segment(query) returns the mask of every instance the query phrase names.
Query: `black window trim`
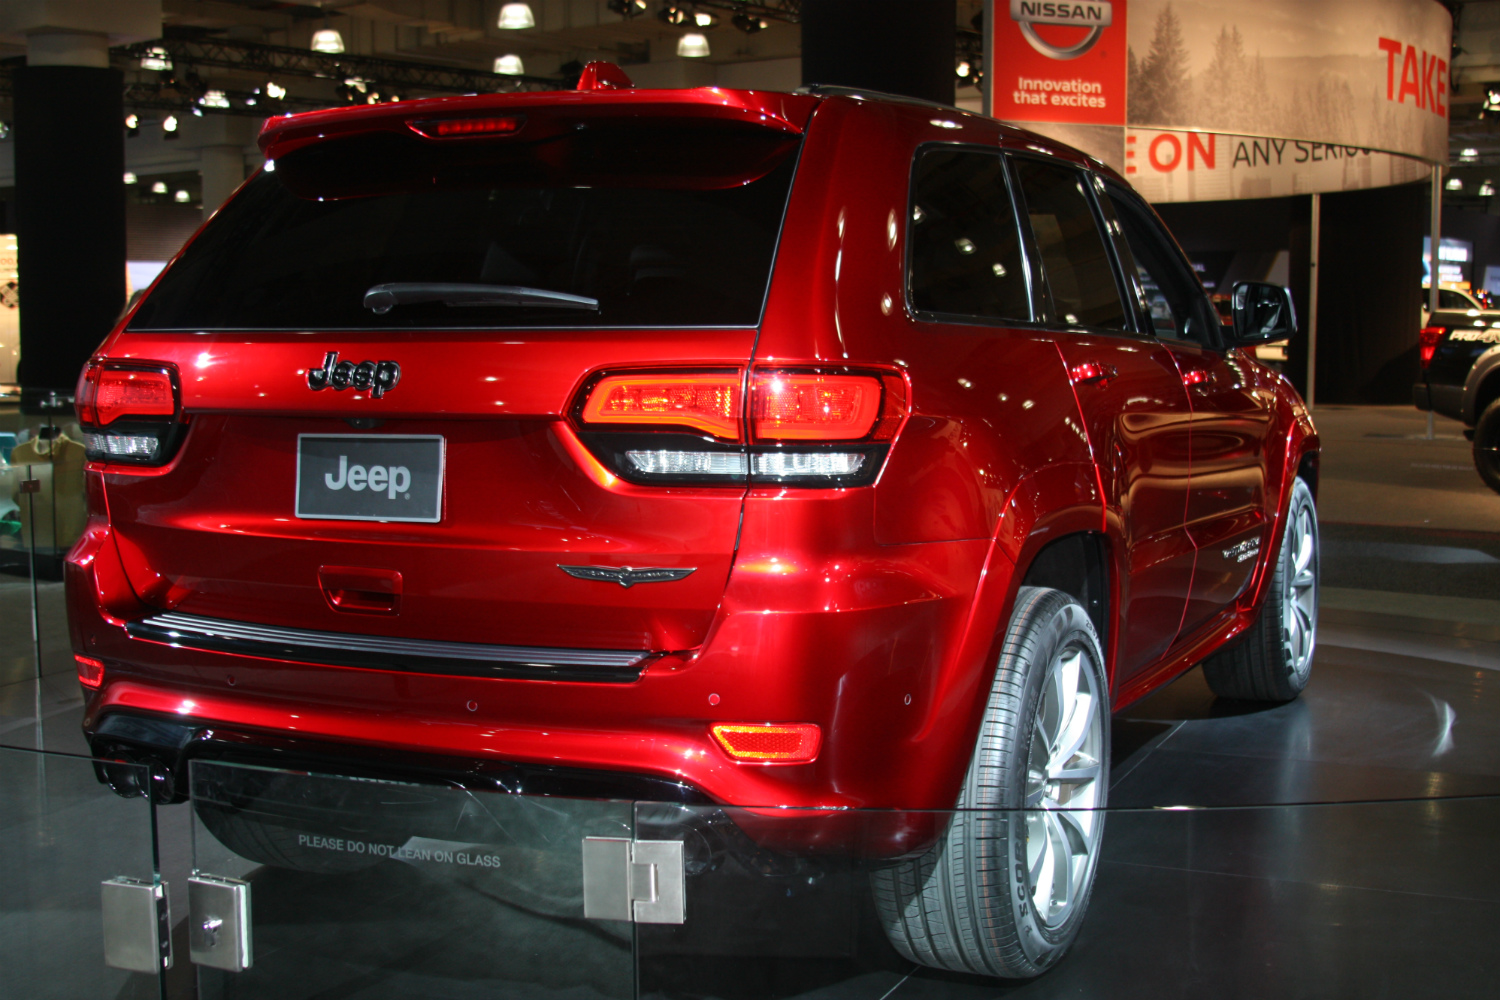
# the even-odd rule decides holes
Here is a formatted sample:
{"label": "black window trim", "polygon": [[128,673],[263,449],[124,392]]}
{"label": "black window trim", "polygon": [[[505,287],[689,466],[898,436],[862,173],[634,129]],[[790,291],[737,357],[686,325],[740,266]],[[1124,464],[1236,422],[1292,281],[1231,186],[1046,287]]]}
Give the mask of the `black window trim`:
{"label": "black window trim", "polygon": [[[937,324],[975,326],[999,329],[1028,329],[1043,325],[1034,273],[1034,264],[1023,226],[1014,178],[1001,148],[980,143],[934,141],[921,142],[912,153],[907,186],[908,196],[903,225],[904,246],[902,291],[906,313],[913,320]],[[918,165],[923,155],[936,149],[964,151],[986,154],[999,158],[1002,175],[1005,181],[1013,221],[1017,227],[1030,319],[982,316],[964,313],[948,313],[917,309],[912,294],[913,242],[911,227],[916,192],[915,185]]]}

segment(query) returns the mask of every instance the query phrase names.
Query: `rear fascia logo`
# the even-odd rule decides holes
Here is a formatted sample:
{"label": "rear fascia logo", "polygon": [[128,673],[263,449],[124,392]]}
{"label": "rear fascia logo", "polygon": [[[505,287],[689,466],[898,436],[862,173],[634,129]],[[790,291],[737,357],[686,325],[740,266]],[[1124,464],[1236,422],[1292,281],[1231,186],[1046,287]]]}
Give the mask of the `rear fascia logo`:
{"label": "rear fascia logo", "polygon": [[558,568],[569,575],[580,579],[604,582],[614,582],[627,589],[637,584],[656,582],[671,582],[683,579],[695,572],[696,568],[644,568],[597,566],[574,566],[558,564]]}
{"label": "rear fascia logo", "polygon": [[[1086,53],[1099,41],[1104,29],[1112,24],[1112,3],[1106,0],[1010,0],[1010,18],[1019,23],[1022,34],[1035,50],[1052,59],[1063,60],[1074,59]],[[1033,27],[1037,24],[1064,25],[1088,28],[1088,34],[1079,42],[1071,46],[1059,47],[1044,40]]]}
{"label": "rear fascia logo", "polygon": [[401,375],[400,365],[393,361],[363,361],[357,364],[347,360],[339,361],[337,351],[326,352],[322,368],[310,369],[307,373],[307,384],[314,392],[329,388],[339,391],[351,388],[360,391],[369,391],[372,397],[379,398],[399,383]]}

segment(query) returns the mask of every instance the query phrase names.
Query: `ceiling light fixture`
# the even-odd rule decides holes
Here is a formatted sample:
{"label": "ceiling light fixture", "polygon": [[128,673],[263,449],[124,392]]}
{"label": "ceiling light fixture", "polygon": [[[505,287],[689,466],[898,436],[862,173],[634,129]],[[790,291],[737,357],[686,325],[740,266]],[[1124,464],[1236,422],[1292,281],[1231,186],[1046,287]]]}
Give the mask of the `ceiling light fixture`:
{"label": "ceiling light fixture", "polygon": [[138,178],[136,174],[127,170],[123,175],[123,182],[127,185],[133,185],[138,182]]}
{"label": "ceiling light fixture", "polygon": [[163,194],[167,193],[167,185],[162,181],[157,181],[152,184],[151,191],[154,194]]}
{"label": "ceiling light fixture", "polygon": [[346,50],[341,34],[336,29],[324,28],[313,33],[310,49],[314,51],[327,54],[341,54]]}
{"label": "ceiling light fixture", "polygon": [[145,70],[162,71],[172,71],[173,63],[169,54],[165,48],[157,46],[147,49],[140,62],[140,67]]}
{"label": "ceiling light fixture", "polygon": [[691,13],[687,8],[677,4],[667,3],[658,12],[658,18],[665,23],[672,26],[685,26],[691,21]]}
{"label": "ceiling light fixture", "polygon": [[694,11],[692,15],[692,20],[695,26],[701,29],[711,29],[717,26],[718,22],[718,16],[710,12],[700,11]]}
{"label": "ceiling light fixture", "polygon": [[179,189],[174,194],[174,200],[179,203],[185,203],[191,201],[191,195],[186,189]]}
{"label": "ceiling light fixture", "polygon": [[528,3],[505,3],[500,10],[497,26],[502,29],[513,30],[527,29],[535,27],[535,17]]}
{"label": "ceiling light fixture", "polygon": [[179,127],[179,121],[175,115],[169,115],[162,120],[161,127],[168,137],[174,136],[177,132]]}
{"label": "ceiling light fixture", "polygon": [[756,16],[748,14],[743,11],[739,11],[732,16],[731,23],[738,29],[747,34],[753,34],[765,29],[769,26],[769,22]]}
{"label": "ceiling light fixture", "polygon": [[1495,188],[1492,180],[1486,179],[1480,186],[1477,191],[1477,195],[1481,197],[1492,197],[1495,193]]}
{"label": "ceiling light fixture", "polygon": [[520,56],[512,54],[508,54],[495,58],[493,66],[493,73],[501,75],[516,76],[523,75],[525,71],[524,62]]}
{"label": "ceiling light fixture", "polygon": [[268,81],[265,86],[264,90],[265,94],[269,99],[276,100],[282,100],[287,94],[287,89],[279,85],[273,81]]}
{"label": "ceiling light fixture", "polygon": [[694,32],[683,35],[679,40],[677,47],[677,56],[685,58],[701,58],[709,56],[711,52],[708,40],[703,34]]}
{"label": "ceiling light fixture", "polygon": [[124,122],[128,135],[133,136],[139,134],[139,117],[134,112],[126,115]]}
{"label": "ceiling light fixture", "polygon": [[1454,176],[1447,181],[1445,186],[1448,191],[1463,191],[1464,183],[1460,177]]}
{"label": "ceiling light fixture", "polygon": [[221,90],[209,90],[203,97],[199,98],[198,103],[206,107],[210,107],[226,109],[231,106],[226,94]]}
{"label": "ceiling light fixture", "polygon": [[648,9],[648,0],[608,0],[606,5],[609,10],[625,19],[634,18]]}

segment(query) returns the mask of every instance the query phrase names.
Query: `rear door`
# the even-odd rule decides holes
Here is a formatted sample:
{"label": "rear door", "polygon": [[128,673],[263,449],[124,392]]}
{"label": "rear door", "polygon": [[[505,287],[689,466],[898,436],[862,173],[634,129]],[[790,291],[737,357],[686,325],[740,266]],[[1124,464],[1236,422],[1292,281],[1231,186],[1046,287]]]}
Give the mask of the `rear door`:
{"label": "rear door", "polygon": [[1105,189],[1122,231],[1156,336],[1168,346],[1191,405],[1191,475],[1186,526],[1197,551],[1193,582],[1181,632],[1184,639],[1240,597],[1259,563],[1260,548],[1268,538],[1265,450],[1276,396],[1271,375],[1237,351],[1221,346],[1217,313],[1172,239],[1143,202],[1120,186],[1110,185]]}
{"label": "rear door", "polygon": [[1119,582],[1123,624],[1116,672],[1121,682],[1145,670],[1164,654],[1178,632],[1193,573],[1194,549],[1183,527],[1189,486],[1189,405],[1170,353],[1148,335],[1138,333],[1122,294],[1089,189],[1088,175],[1072,165],[1019,156],[1012,160],[1045,277],[1046,300],[1053,323],[1063,331],[1058,337],[1101,476],[1108,509],[1126,549],[1127,578]]}
{"label": "rear door", "polygon": [[[539,646],[681,650],[701,644],[726,584],[744,493],[743,475],[650,479],[621,471],[623,450],[601,446],[579,419],[588,390],[608,372],[647,370],[660,378],[626,402],[656,418],[632,422],[638,455],[687,439],[732,454],[738,430],[738,373],[750,358],[810,98],[752,114],[717,95],[723,114],[626,95],[595,109],[578,95],[454,112],[397,109],[341,135],[331,124],[277,137],[270,162],[175,261],[110,349],[110,355],[175,364],[190,429],[166,470],[113,471],[106,478],[111,517],[132,584],[150,603],[182,612],[267,624],[434,639]],[[723,393],[658,384],[682,373],[730,387]],[[696,411],[718,406],[727,423],[716,425]]]}

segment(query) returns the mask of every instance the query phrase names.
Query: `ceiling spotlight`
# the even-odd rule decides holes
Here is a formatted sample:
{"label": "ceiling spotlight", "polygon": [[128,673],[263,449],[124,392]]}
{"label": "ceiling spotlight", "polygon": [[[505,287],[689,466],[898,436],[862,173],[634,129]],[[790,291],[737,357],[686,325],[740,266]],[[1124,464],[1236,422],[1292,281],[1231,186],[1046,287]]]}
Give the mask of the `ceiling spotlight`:
{"label": "ceiling spotlight", "polygon": [[718,22],[718,16],[710,12],[700,11],[694,11],[692,15],[692,20],[695,26],[701,29],[711,29],[717,26]]}
{"label": "ceiling spotlight", "polygon": [[494,59],[493,70],[494,74],[514,76],[523,75],[525,71],[524,62],[520,56],[512,54],[507,54]]}
{"label": "ceiling spotlight", "polygon": [[140,62],[140,67],[145,70],[162,71],[172,71],[173,63],[169,54],[165,48],[157,46],[147,49]]}
{"label": "ceiling spotlight", "polygon": [[692,20],[691,13],[687,8],[677,4],[667,3],[658,12],[658,18],[666,24],[674,26],[681,26],[686,25]]}
{"label": "ceiling spotlight", "polygon": [[179,121],[175,115],[169,115],[162,120],[161,126],[164,132],[170,135],[174,134],[178,131],[179,125]]}
{"label": "ceiling spotlight", "polygon": [[126,171],[123,175],[123,183],[127,185],[133,185],[138,182],[138,178],[136,174],[132,172]]}
{"label": "ceiling spotlight", "polygon": [[157,181],[152,184],[151,191],[154,194],[166,194],[168,189],[164,181]]}
{"label": "ceiling spotlight", "polygon": [[1478,152],[1476,148],[1463,148],[1460,154],[1460,160],[1471,161],[1477,159],[1478,155]]}
{"label": "ceiling spotlight", "polygon": [[967,78],[971,75],[972,69],[971,64],[966,60],[959,62],[955,69],[956,75],[960,78]]}
{"label": "ceiling spotlight", "polygon": [[185,203],[191,201],[191,195],[186,189],[179,189],[174,194],[174,200],[179,203]]}
{"label": "ceiling spotlight", "polygon": [[1481,197],[1492,197],[1495,193],[1495,188],[1492,180],[1486,179],[1480,186],[1477,191],[1477,195]]}
{"label": "ceiling spotlight", "polygon": [[677,56],[685,58],[701,58],[709,56],[711,52],[707,38],[702,33],[687,33],[680,38],[677,47]]}
{"label": "ceiling spotlight", "polygon": [[731,23],[738,29],[747,34],[754,34],[768,27],[769,23],[763,19],[741,11],[734,14],[731,19]]}
{"label": "ceiling spotlight", "polygon": [[648,10],[648,0],[608,0],[606,5],[609,10],[623,18],[630,19]]}
{"label": "ceiling spotlight", "polygon": [[282,100],[287,94],[287,89],[279,85],[273,81],[268,81],[265,86],[264,90],[265,94],[269,99],[276,100]]}
{"label": "ceiling spotlight", "polygon": [[192,114],[196,117],[203,118],[203,113],[202,108],[194,105],[191,109]]}
{"label": "ceiling spotlight", "polygon": [[528,3],[506,3],[501,8],[497,24],[500,29],[518,30],[535,27],[535,17]]}
{"label": "ceiling spotlight", "polygon": [[133,136],[139,134],[139,117],[134,112],[126,115],[124,122],[128,135]]}
{"label": "ceiling spotlight", "polygon": [[312,51],[328,54],[339,54],[345,51],[344,41],[339,31],[326,27],[313,33],[310,47]]}
{"label": "ceiling spotlight", "polygon": [[225,109],[229,108],[231,105],[224,91],[218,90],[209,90],[203,97],[199,98],[198,103],[206,107],[211,107]]}
{"label": "ceiling spotlight", "polygon": [[1460,177],[1454,176],[1447,181],[1445,186],[1448,191],[1462,191],[1464,186],[1463,180]]}

